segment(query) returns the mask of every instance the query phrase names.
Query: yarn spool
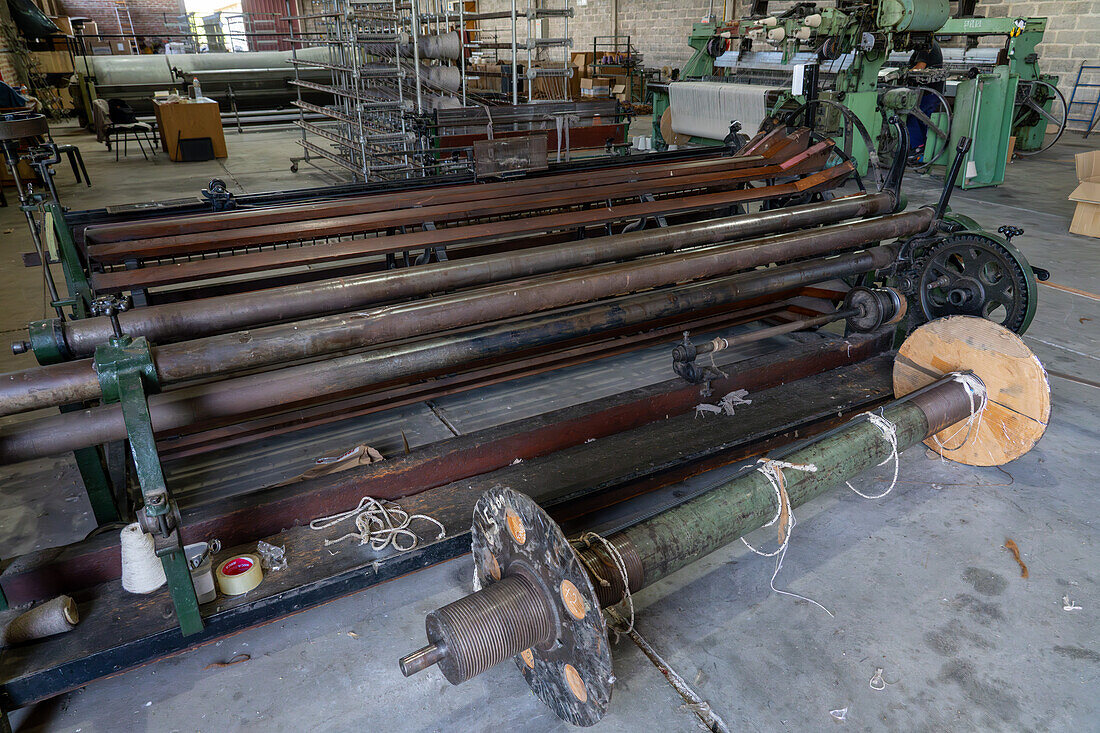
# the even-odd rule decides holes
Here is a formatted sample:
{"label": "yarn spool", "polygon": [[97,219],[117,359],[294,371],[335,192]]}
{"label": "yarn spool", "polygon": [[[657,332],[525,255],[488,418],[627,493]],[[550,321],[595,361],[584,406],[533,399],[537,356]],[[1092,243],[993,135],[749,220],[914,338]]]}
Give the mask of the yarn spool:
{"label": "yarn spool", "polygon": [[63,595],[33,608],[15,618],[4,628],[0,632],[0,644],[6,647],[52,636],[70,631],[79,621],[79,615],[76,604],[71,597]]}
{"label": "yarn spool", "polygon": [[425,67],[422,72],[422,76],[429,84],[443,90],[452,91],[459,91],[462,84],[461,71],[458,67],[450,66],[438,66],[434,67]]}
{"label": "yarn spool", "polygon": [[461,38],[457,30],[442,34],[425,36],[419,40],[419,50],[421,58],[434,59],[458,59],[461,52]]}
{"label": "yarn spool", "polygon": [[152,536],[143,532],[139,524],[135,522],[125,527],[120,534],[120,541],[122,572],[122,586],[128,592],[138,594],[150,593],[166,583],[166,578],[160,558],[156,555]]}

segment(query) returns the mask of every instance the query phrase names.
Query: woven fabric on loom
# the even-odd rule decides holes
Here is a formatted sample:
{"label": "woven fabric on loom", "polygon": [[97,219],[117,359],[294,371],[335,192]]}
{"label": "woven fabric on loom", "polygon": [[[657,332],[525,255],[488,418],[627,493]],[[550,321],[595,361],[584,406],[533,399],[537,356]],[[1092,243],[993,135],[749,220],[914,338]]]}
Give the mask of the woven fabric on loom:
{"label": "woven fabric on loom", "polygon": [[743,132],[751,136],[756,133],[765,115],[765,86],[716,82],[677,82],[669,85],[670,105],[672,112],[672,128],[675,133],[721,140],[728,134],[730,125],[733,120],[741,122]]}

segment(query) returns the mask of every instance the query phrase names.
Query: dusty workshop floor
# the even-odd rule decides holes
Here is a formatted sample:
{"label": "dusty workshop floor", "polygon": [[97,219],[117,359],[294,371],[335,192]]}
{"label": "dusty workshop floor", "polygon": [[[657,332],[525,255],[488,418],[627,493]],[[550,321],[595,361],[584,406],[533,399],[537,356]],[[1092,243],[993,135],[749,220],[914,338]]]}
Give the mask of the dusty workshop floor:
{"label": "dusty workshop floor", "polygon": [[[1055,410],[1047,436],[1033,452],[1000,470],[946,464],[914,449],[902,456],[901,484],[890,497],[873,503],[841,490],[798,510],[799,523],[777,586],[816,598],[836,616],[768,590],[772,564],[733,544],[640,594],[638,627],[736,730],[1095,730],[1100,716],[1100,559],[1095,462],[1100,445],[1099,391],[1073,378],[1095,381],[1100,373],[1100,300],[1043,286],[1039,313],[1026,339],[1051,371]],[[509,664],[454,689],[434,670],[405,681],[394,660],[423,642],[423,613],[466,592],[471,561],[462,558],[12,714],[16,731],[235,730],[568,731],[536,700]],[[57,135],[82,147],[95,187],[76,186],[65,168],[57,175],[62,197],[73,208],[192,195],[212,177],[224,177],[234,190],[257,191],[324,184],[322,175],[290,172],[291,132],[228,135],[230,158],[218,163],[174,164],[162,157],[146,162],[135,149],[121,162],[83,133]],[[1051,269],[1054,284],[1100,293],[1100,241],[1066,233],[1073,206],[1065,197],[1076,184],[1072,154],[1093,146],[1073,135],[1042,159],[1013,162],[1006,186],[954,194],[953,206],[992,228],[1011,222],[1028,230],[1015,241],[1035,264]],[[0,503],[0,551],[8,556],[81,537],[90,529],[86,507],[65,458],[39,465],[5,468],[0,487],[22,484],[32,475],[53,477]],[[653,667],[627,642],[616,650],[617,691],[599,731],[695,731],[693,719]],[[37,273],[22,268],[20,253],[30,249],[22,222],[10,207],[0,211],[0,352],[27,321],[46,313]],[[906,185],[912,203],[924,203],[938,194],[938,181],[913,178]],[[1001,543],[1015,539],[1031,572],[1026,581]],[[878,667],[887,685],[879,691],[868,685]],[[27,364],[0,353],[0,369]],[[215,666],[244,653],[250,661],[226,667]],[[1063,596],[1082,608],[1063,611]]]}

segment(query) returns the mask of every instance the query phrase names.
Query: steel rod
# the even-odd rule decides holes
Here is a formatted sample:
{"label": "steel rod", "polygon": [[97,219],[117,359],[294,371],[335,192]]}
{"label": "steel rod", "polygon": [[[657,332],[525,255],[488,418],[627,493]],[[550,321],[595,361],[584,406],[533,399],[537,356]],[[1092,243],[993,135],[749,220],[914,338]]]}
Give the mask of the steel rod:
{"label": "steel rod", "polygon": [[[390,341],[546,310],[685,281],[715,277],[761,265],[855,249],[879,241],[910,235],[926,229],[930,212],[921,210],[871,220],[621,263],[513,283],[507,283],[419,302],[401,304],[231,333],[153,348],[153,359],[160,384],[266,367]],[[98,398],[101,388],[91,359],[13,372],[0,378],[0,411],[6,414]],[[877,261],[872,270],[889,264]]]}
{"label": "steel rod", "polygon": [[[339,312],[382,302],[425,295],[635,257],[640,257],[702,244],[710,244],[888,213],[895,205],[893,196],[882,193],[842,198],[828,202],[605,237],[566,245],[554,244],[518,252],[508,252],[393,271],[366,274],[183,302],[151,306],[122,313],[119,317],[124,332],[160,344],[192,339],[247,327]],[[44,329],[62,336],[55,349],[76,358],[90,356],[112,333],[109,320],[101,317],[66,323],[61,329]]]}
{"label": "steel rod", "polygon": [[[400,344],[337,358],[150,396],[149,409],[154,432],[247,414],[275,406],[314,403],[375,384],[441,371],[530,347],[580,338],[612,329],[701,309],[724,306],[805,285],[874,270],[893,260],[897,250],[890,246],[866,251],[759,270],[579,307],[567,312],[534,316],[516,323],[498,325],[407,344]],[[113,404],[15,423],[0,428],[0,464],[12,463],[124,438],[127,433],[120,409]]]}

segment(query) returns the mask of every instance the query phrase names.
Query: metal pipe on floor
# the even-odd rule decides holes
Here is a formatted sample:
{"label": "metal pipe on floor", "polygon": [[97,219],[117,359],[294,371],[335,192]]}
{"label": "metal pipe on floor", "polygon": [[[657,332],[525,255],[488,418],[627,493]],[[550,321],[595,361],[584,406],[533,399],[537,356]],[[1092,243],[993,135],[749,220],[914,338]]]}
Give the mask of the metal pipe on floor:
{"label": "metal pipe on floor", "polygon": [[[616,299],[559,313],[534,316],[518,321],[332,359],[151,396],[149,406],[153,431],[164,431],[293,404],[315,402],[380,383],[443,371],[532,347],[562,342],[692,311],[731,304],[790,289],[877,269],[894,260],[897,248],[887,247],[749,272]],[[0,465],[64,452],[127,437],[121,410],[116,404],[11,424],[0,430]]]}
{"label": "metal pipe on floor", "polygon": [[[573,268],[662,253],[697,245],[716,243],[888,213],[896,206],[892,194],[876,193],[758,213],[599,238],[575,243],[549,245],[519,252],[508,252],[393,271],[360,275],[204,299],[146,307],[118,314],[124,332],[133,336],[144,336],[154,344],[172,343],[259,325],[335,313],[391,300],[414,297]],[[73,359],[89,356],[113,334],[108,318],[98,317],[57,325],[47,322],[34,327],[41,333],[61,340],[51,347]]]}
{"label": "metal pipe on floor", "polygon": [[[622,568],[617,567],[608,551],[599,545],[578,548],[582,567],[586,568],[603,608],[623,600],[625,580],[632,593],[657,582],[681,568],[765,525],[781,511],[772,481],[760,471],[753,470],[722,483],[704,493],[607,538],[622,560]],[[495,605],[486,604],[483,598],[500,596],[495,583],[428,614],[429,644],[399,661],[406,677],[437,663],[454,685],[528,649],[527,638],[554,639],[553,614],[544,611],[553,603],[531,583]],[[816,467],[812,472],[782,467],[782,485],[793,509],[890,458],[892,450],[881,429],[869,420],[858,418],[782,457],[789,464]],[[982,383],[973,376],[967,385],[950,375],[918,393],[894,402],[882,409],[882,416],[895,426],[899,452],[969,417],[974,405],[971,390]],[[483,634],[484,629],[495,629],[507,617],[513,626],[531,627],[523,639]],[[467,657],[478,660],[474,666]]]}
{"label": "metal pipe on floor", "polygon": [[[926,229],[932,214],[927,208],[864,221],[598,267],[414,302],[242,331],[151,349],[160,385],[307,359],[350,349],[507,318],[691,280],[711,278],[762,265],[856,249],[875,242],[911,235]],[[0,413],[7,414],[99,398],[101,388],[91,359],[18,371],[0,377]],[[884,267],[886,261],[867,269]]]}

